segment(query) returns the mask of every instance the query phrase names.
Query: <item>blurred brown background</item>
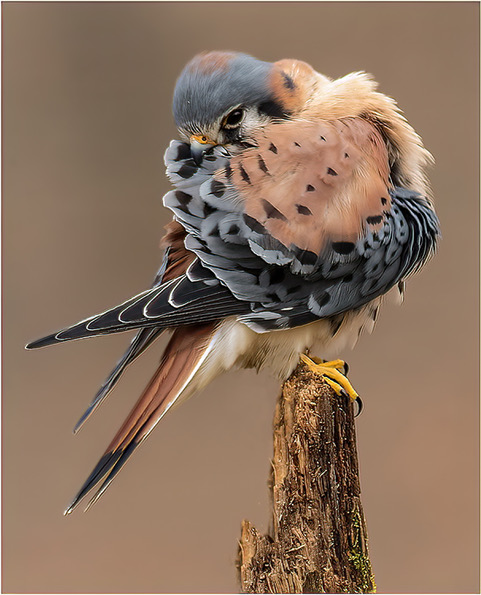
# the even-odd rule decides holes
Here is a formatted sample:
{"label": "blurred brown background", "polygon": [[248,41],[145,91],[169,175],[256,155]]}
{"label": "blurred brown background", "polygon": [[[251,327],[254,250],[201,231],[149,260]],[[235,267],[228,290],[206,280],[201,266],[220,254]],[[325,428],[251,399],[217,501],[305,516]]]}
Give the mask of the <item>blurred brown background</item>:
{"label": "blurred brown background", "polygon": [[266,60],[298,57],[333,78],[359,69],[374,73],[382,91],[395,97],[437,160],[431,176],[444,235],[437,257],[409,283],[404,306],[385,305],[374,335],[363,337],[354,352],[347,354],[353,383],[364,398],[365,410],[357,422],[364,505],[369,526],[371,551],[379,592],[478,592],[478,7],[477,3],[113,3],[9,3],[3,4],[3,153],[4,323],[3,590],[9,592],[236,592],[235,561],[241,518],[248,518],[265,532],[268,521],[267,478],[271,453],[271,425],[278,384],[266,374],[251,371],[233,372],[217,380],[200,395],[167,417],[93,510],[63,518],[62,511],[90,471],[152,373],[161,350],[159,344],[130,371],[111,398],[76,438],[70,430],[129,340],[127,336],[104,337],[34,352],[23,351],[24,343],[115,304],[148,286],[159,263],[158,239],[169,216],[160,201],[169,186],[163,172],[163,151],[176,134],[169,109],[176,76],[194,53],[206,49],[239,49]]}

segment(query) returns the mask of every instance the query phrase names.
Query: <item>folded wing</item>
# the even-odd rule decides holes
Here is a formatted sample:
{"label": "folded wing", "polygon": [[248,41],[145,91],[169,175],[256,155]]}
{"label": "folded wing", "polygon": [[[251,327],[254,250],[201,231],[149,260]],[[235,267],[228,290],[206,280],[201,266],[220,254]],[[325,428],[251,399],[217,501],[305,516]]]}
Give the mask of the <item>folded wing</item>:
{"label": "folded wing", "polygon": [[[424,263],[434,249],[439,232],[438,221],[429,200],[415,191],[392,186],[390,182],[388,152],[382,136],[373,124],[361,118],[348,118],[330,122],[285,122],[268,126],[256,139],[256,146],[228,159],[222,150],[214,151],[205,167],[195,166],[190,159],[183,160],[183,143],[173,142],[165,155],[169,176],[177,188],[164,196],[164,202],[187,231],[186,246],[238,299],[252,302],[251,312],[240,316],[241,320],[259,332],[293,327],[361,307],[387,291]],[[208,177],[206,170],[214,170]]]}

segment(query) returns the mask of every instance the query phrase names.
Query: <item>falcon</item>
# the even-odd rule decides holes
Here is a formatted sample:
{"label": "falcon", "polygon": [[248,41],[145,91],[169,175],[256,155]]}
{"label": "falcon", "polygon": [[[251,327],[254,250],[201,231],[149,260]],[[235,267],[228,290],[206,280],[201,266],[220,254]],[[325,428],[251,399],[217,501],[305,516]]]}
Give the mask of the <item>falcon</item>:
{"label": "falcon", "polygon": [[268,366],[281,379],[287,378],[301,359],[322,376],[340,394],[359,397],[345,375],[344,362],[307,356],[311,351],[337,358],[346,347],[354,345],[363,329],[372,330],[384,295],[391,290],[402,295],[405,280],[425,263],[434,251],[440,230],[424,169],[433,159],[392,99],[376,91],[377,85],[368,74],[357,72],[332,81],[304,62],[288,58],[271,64],[242,53],[212,51],[196,55],[186,66],[177,81],[173,99],[173,113],[181,140],[172,141],[165,154],[166,172],[174,188],[163,197],[163,204],[174,213],[163,239],[164,255],[152,287],[115,307],[27,345],[28,350],[71,340],[137,329],[133,340],[75,427],[76,432],[112,390],[127,367],[167,330],[171,335],[159,367],[120,429],[66,511],[68,515],[92,488],[98,487],[88,506],[96,502],[129,458],[169,410],[187,399],[221,373],[235,367],[261,369]]}

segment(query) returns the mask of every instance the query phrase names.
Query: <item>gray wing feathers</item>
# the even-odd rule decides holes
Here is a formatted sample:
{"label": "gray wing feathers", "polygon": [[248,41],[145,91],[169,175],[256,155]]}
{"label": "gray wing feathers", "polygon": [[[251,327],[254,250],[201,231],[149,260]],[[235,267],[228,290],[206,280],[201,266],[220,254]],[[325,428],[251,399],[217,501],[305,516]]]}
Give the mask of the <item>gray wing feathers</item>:
{"label": "gray wing feathers", "polygon": [[64,341],[120,332],[132,329],[154,327],[158,329],[165,329],[174,326],[188,325],[200,322],[204,323],[220,319],[230,315],[249,312],[249,304],[236,299],[229,290],[216,281],[214,286],[201,281],[190,281],[185,274],[178,278],[151,289],[101,314],[91,317],[58,332],[31,343],[26,347],[30,349],[42,347]]}
{"label": "gray wing feathers", "polygon": [[165,155],[169,176],[178,189],[170,192],[164,197],[164,204],[173,211],[175,218],[188,230],[185,246],[197,255],[202,267],[206,267],[239,300],[250,302],[250,312],[241,316],[241,320],[259,332],[304,324],[320,317],[332,316],[361,306],[384,293],[420,266],[434,249],[439,230],[437,217],[426,199],[415,192],[396,187],[391,189],[392,208],[385,215],[383,227],[377,232],[370,231],[367,226],[364,235],[352,246],[336,251],[333,244],[320,254],[304,251],[293,245],[285,246],[270,235],[261,223],[244,213],[241,198],[233,192],[233,187],[225,182],[229,156],[224,149],[215,147],[208,161],[197,167],[190,158],[173,160],[171,156],[188,155],[183,143],[173,141]]}
{"label": "gray wing feathers", "polygon": [[101,314],[89,318],[71,327],[32,343],[27,347],[34,348],[67,340],[146,327],[164,328],[215,320],[235,314],[244,322],[259,332],[306,324],[319,318],[333,316],[362,306],[387,291],[422,265],[434,249],[439,230],[437,217],[426,199],[412,191],[397,187],[391,189],[392,208],[385,213],[383,227],[376,232],[366,228],[364,235],[354,244],[330,245],[320,254],[302,250],[294,245],[286,246],[270,235],[261,223],[244,213],[241,199],[228,184],[218,180],[227,177],[229,156],[225,149],[217,147],[197,166],[191,158],[189,146],[174,140],[166,152],[167,172],[177,189],[165,194],[164,202],[187,231],[185,246],[198,257],[186,274],[161,285],[166,263],[165,259],[152,288]]}

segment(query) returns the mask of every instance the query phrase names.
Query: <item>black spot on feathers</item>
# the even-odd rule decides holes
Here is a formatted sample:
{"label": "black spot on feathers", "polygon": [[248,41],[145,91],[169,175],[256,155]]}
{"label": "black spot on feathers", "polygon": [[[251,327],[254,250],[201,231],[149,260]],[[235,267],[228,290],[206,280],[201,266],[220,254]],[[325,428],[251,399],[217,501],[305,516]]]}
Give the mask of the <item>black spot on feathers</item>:
{"label": "black spot on feathers", "polygon": [[230,165],[230,163],[227,163],[225,167],[225,171],[226,179],[229,181],[231,179],[232,173],[232,169]]}
{"label": "black spot on feathers", "polygon": [[337,253],[342,255],[346,255],[351,253],[354,249],[355,248],[355,244],[351,242],[333,242],[332,245],[333,250]]}
{"label": "black spot on feathers", "polygon": [[268,218],[272,218],[279,219],[283,221],[287,221],[287,218],[273,205],[268,201],[264,199],[262,199],[262,204]]}
{"label": "black spot on feathers", "polygon": [[305,206],[300,204],[296,204],[296,206],[298,213],[303,215],[308,216],[312,215],[312,213],[309,208]]}
{"label": "black spot on feathers", "polygon": [[213,179],[211,183],[211,187],[210,194],[211,194],[218,198],[222,197],[225,191],[226,187],[223,183],[215,179]]}
{"label": "black spot on feathers", "polygon": [[254,232],[260,234],[264,234],[265,230],[264,226],[255,219],[252,217],[244,213],[243,217],[245,224]]}
{"label": "black spot on feathers", "polygon": [[192,199],[191,195],[179,190],[175,191],[175,196],[180,205],[186,207]]}
{"label": "black spot on feathers", "polygon": [[190,146],[186,143],[180,143],[177,149],[177,154],[174,160],[175,162],[182,161],[188,159],[190,159],[192,155],[191,154]]}
{"label": "black spot on feathers", "polygon": [[184,164],[176,173],[181,177],[184,179],[187,179],[193,176],[198,170],[198,168]]}
{"label": "black spot on feathers", "polygon": [[313,252],[308,250],[304,250],[296,248],[295,252],[297,260],[304,265],[312,266],[316,264],[318,260],[318,256]]}
{"label": "black spot on feathers", "polygon": [[243,179],[243,180],[249,184],[251,184],[251,182],[250,178],[248,174],[242,165],[243,164],[239,164],[239,170]]}
{"label": "black spot on feathers", "polygon": [[263,158],[259,155],[258,156],[258,163],[259,167],[264,173],[269,174],[269,171]]}

